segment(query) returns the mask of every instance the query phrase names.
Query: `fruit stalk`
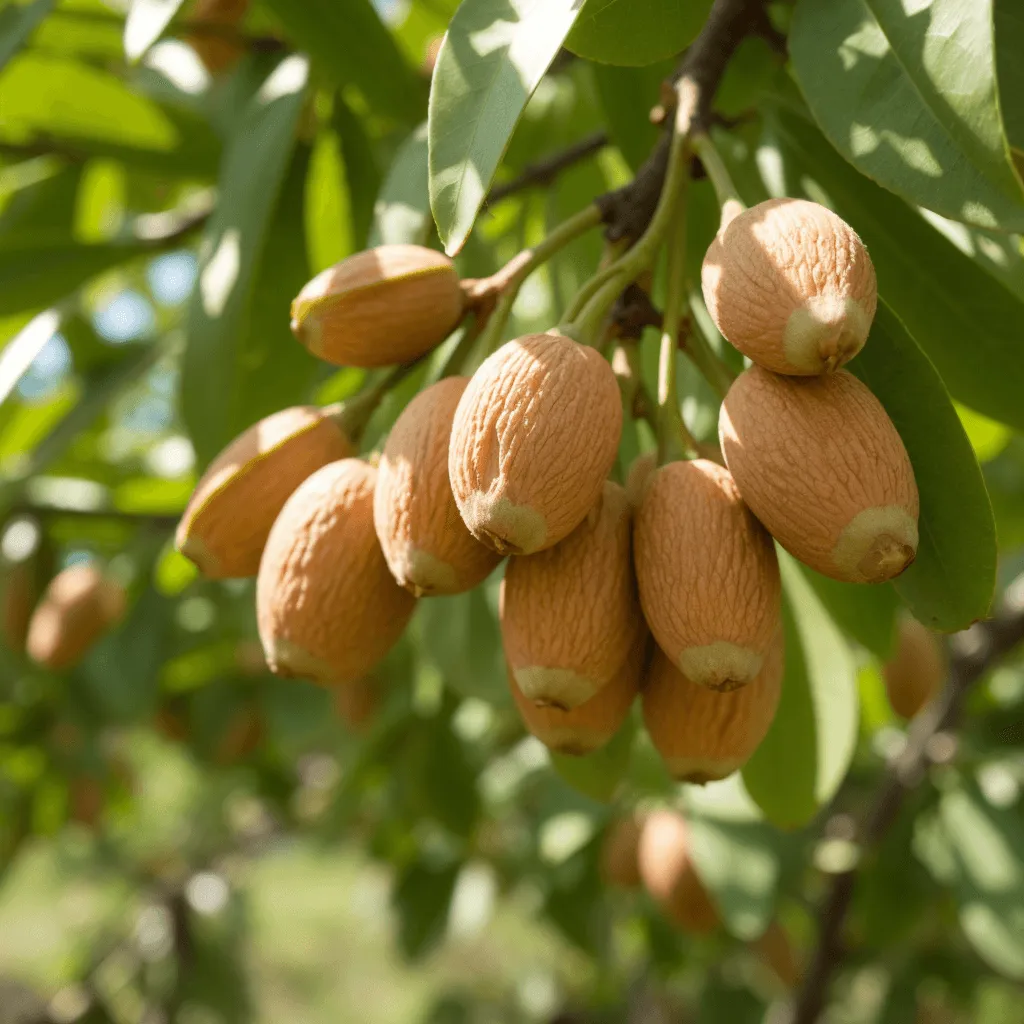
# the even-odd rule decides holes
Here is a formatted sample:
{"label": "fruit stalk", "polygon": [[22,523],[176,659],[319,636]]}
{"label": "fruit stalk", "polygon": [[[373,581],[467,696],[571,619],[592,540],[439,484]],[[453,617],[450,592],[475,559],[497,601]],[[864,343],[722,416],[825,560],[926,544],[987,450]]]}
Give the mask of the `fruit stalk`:
{"label": "fruit stalk", "polygon": [[[691,324],[691,329],[686,339],[685,351],[693,363],[709,384],[721,398],[724,398],[737,375],[719,356],[712,347],[695,317]],[[693,303],[691,298],[691,309]]]}
{"label": "fruit stalk", "polygon": [[422,356],[414,360],[393,367],[368,388],[350,399],[327,406],[323,408],[324,414],[335,421],[345,434],[353,443],[358,444],[369,421],[386,396],[393,389],[422,363],[427,356]]}
{"label": "fruit stalk", "polygon": [[698,155],[713,186],[722,210],[721,228],[723,228],[738,214],[747,208],[740,198],[738,190],[717,148],[707,132],[696,132],[691,139],[691,145]]}

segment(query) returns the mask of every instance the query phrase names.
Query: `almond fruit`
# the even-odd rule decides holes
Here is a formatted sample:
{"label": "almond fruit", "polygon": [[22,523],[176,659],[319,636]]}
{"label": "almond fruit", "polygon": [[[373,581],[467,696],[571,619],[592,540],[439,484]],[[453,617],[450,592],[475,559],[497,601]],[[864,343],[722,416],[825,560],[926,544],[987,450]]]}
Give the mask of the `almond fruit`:
{"label": "almond fruit", "polygon": [[708,310],[724,337],[751,360],[777,373],[797,375],[814,375],[834,371],[858,353],[865,343],[876,310],[877,294],[875,271],[863,243],[851,227],[826,207],[800,199],[775,199],[761,203],[733,218],[719,233],[707,251],[702,270],[702,288]]}
{"label": "almond fruit", "polygon": [[781,616],[781,586],[776,554],[770,537],[747,508],[728,470],[709,460],[668,463],[650,477],[636,519],[634,543],[640,598],[645,617],[659,646],[692,682],[718,690],[731,690],[749,683],[761,670]]}
{"label": "almond fruit", "polygon": [[92,645],[112,628],[125,613],[126,595],[120,584],[104,577],[96,565],[85,563],[71,566],[63,570],[51,581],[31,618],[26,643],[27,654],[37,663],[55,671],[65,670],[78,663]]}
{"label": "almond fruit", "polygon": [[256,591],[257,623],[268,665],[277,675],[306,677],[324,685],[355,679],[369,671],[398,640],[415,608],[416,600],[391,577],[373,527],[373,494],[377,470],[360,459],[344,459],[324,466],[307,479],[288,499],[270,532],[257,578]]}
{"label": "almond fruit", "polygon": [[776,633],[761,671],[748,685],[732,692],[718,693],[691,681],[678,671],[662,650],[656,649],[642,695],[643,715],[648,734],[673,777],[679,781],[701,784],[724,778],[743,766],[762,742],[774,718],[779,703],[784,667],[784,641],[781,627]]}
{"label": "almond fruit", "polygon": [[447,337],[463,317],[464,301],[460,283],[452,261],[443,254],[414,244],[385,245],[356,254],[321,272],[304,286],[291,305],[291,331],[312,354],[336,365],[371,367],[408,362],[428,352]]}
{"label": "almond fruit", "polygon": [[528,731],[555,752],[576,756],[583,756],[594,752],[609,742],[625,722],[638,691],[646,660],[647,636],[645,631],[635,643],[626,660],[599,691],[588,700],[568,711],[552,706],[539,706],[525,696],[510,672],[509,683],[513,698]]}
{"label": "almond fruit", "polygon": [[896,577],[915,559],[918,542],[919,497],[913,470],[903,442],[880,402],[862,382],[844,370],[817,379],[782,377],[754,365],[736,379],[724,401],[719,421],[724,457],[746,503],[783,547],[805,564],[831,578],[847,582],[879,583]]}
{"label": "almond fruit", "polygon": [[601,875],[607,885],[625,889],[637,889],[641,884],[638,860],[638,850],[643,821],[639,813],[635,812],[615,819],[610,823],[605,833],[601,849],[600,862]]}
{"label": "almond fruit", "polygon": [[502,554],[529,554],[551,547],[570,534],[597,501],[605,479],[616,458],[622,423],[621,403],[614,373],[597,351],[557,334],[529,335],[504,345],[481,364],[460,400],[453,424],[449,456],[449,473],[456,502],[470,533]]}
{"label": "almond fruit", "polygon": [[939,693],[944,683],[948,668],[946,655],[938,635],[908,614],[899,617],[896,650],[891,660],[883,666],[882,673],[890,705],[897,714],[908,719],[912,718]]}
{"label": "almond fruit", "polygon": [[312,472],[329,463],[355,454],[355,449],[336,422],[321,410],[310,406],[291,407],[268,416],[243,432],[216,457],[200,479],[179,524],[175,537],[177,549],[194,563],[205,576],[216,579],[255,576],[270,529],[288,497]]}
{"label": "almond fruit", "polygon": [[686,931],[698,934],[707,934],[718,929],[720,917],[696,871],[689,855],[689,831],[686,821],[678,812],[668,809],[658,809],[647,816],[642,828],[638,848],[638,867],[644,887],[670,920]]}
{"label": "almond fruit", "polygon": [[334,691],[334,707],[340,719],[350,731],[359,734],[365,733],[371,725],[381,703],[381,682],[373,676],[365,676],[337,686]]}
{"label": "almond fruit", "polygon": [[405,408],[391,431],[379,463],[374,502],[374,524],[390,569],[397,582],[415,595],[454,594],[469,590],[485,579],[501,560],[501,556],[474,538],[461,519],[448,476],[448,452],[452,423],[457,405],[470,379],[466,377],[449,377],[420,392]]}
{"label": "almond fruit", "polygon": [[633,573],[631,549],[631,511],[625,492],[619,485],[606,480],[600,498],[577,528],[557,545],[539,553],[512,559],[506,568],[500,612],[502,639],[514,679],[526,700],[566,711],[590,701],[616,674],[627,659],[642,624]]}
{"label": "almond fruit", "polygon": [[190,21],[194,23],[198,30],[189,33],[185,38],[210,73],[216,75],[230,69],[247,51],[247,45],[240,36],[233,36],[230,30],[238,27],[248,11],[250,0],[196,0],[191,12]]}

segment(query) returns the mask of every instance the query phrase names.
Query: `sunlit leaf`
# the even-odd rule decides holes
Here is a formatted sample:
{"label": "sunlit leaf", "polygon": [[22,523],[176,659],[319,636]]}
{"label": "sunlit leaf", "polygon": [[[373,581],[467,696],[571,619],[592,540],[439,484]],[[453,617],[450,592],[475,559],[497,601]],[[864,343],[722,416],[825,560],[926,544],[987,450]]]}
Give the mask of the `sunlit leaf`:
{"label": "sunlit leaf", "polygon": [[432,227],[429,198],[427,124],[423,123],[404,141],[397,151],[377,196],[374,207],[374,220],[369,239],[369,245],[408,243],[413,244],[425,244]]}
{"label": "sunlit leaf", "polygon": [[185,0],[133,0],[125,23],[124,36],[125,56],[131,61],[138,60],[161,35],[183,4]]}

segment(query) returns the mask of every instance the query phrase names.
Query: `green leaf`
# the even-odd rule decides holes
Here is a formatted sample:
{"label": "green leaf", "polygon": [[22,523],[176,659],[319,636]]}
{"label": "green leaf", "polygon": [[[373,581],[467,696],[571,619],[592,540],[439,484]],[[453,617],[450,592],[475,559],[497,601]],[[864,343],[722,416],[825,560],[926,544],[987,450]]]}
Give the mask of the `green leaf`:
{"label": "green leaf", "polygon": [[850,367],[879,398],[903,439],[914,468],[921,500],[919,552],[913,564],[893,582],[896,589],[920,621],[938,630],[957,631],[988,615],[995,588],[997,555],[996,535],[990,502],[975,454],[938,373],[891,310],[881,301],[867,344]]}
{"label": "green leaf", "polygon": [[54,6],[56,0],[34,0],[29,3],[9,2],[0,13],[0,69],[1,71],[11,58],[27,41]]}
{"label": "green leaf", "polygon": [[435,865],[419,859],[403,870],[396,880],[392,901],[399,919],[398,942],[402,953],[411,960],[419,959],[437,945],[445,933],[450,905],[459,871],[459,864]]}
{"label": "green leaf", "polygon": [[741,774],[748,792],[771,822],[789,830],[806,824],[834,795],[847,771],[854,752],[858,727],[856,668],[848,647],[791,556],[779,552],[785,590],[784,612],[786,667],[779,710],[768,734]]}
{"label": "green leaf", "polygon": [[297,124],[305,101],[309,66],[303,57],[295,55],[283,59],[264,81],[247,106],[226,153],[219,186],[220,200],[204,234],[199,273],[188,316],[188,338],[182,366],[182,410],[202,467],[235,435],[240,416],[239,372],[246,348],[249,307],[257,272],[270,231],[279,194],[290,164]]}
{"label": "green leaf", "polygon": [[396,152],[374,204],[374,221],[369,240],[371,246],[383,244],[425,244],[432,228],[429,198],[427,125],[425,121],[407,137]]}
{"label": "green leaf", "polygon": [[19,189],[12,195],[0,214],[0,246],[6,245],[9,239],[16,244],[31,236],[44,237],[55,240],[71,240],[79,188],[82,178],[82,166],[69,164]]}
{"label": "green leaf", "polygon": [[802,565],[802,571],[832,618],[841,629],[882,661],[886,661],[892,655],[895,641],[895,618],[900,602],[893,588],[886,586],[869,586],[845,583],[828,578]]}
{"label": "green leaf", "polygon": [[1020,59],[1024,49],[1024,9],[1018,0],[995,0],[994,5],[996,52],[1001,108],[1007,135],[1011,146],[1018,151],[1018,160],[1024,159],[1024,62]]}
{"label": "green leaf", "polygon": [[[266,720],[269,741],[285,756],[291,758],[308,752],[325,739],[336,720],[330,691],[307,680],[267,678],[260,688],[260,706]],[[226,696],[237,702],[237,697],[229,692]]]}
{"label": "green leaf", "polygon": [[804,118],[780,109],[772,119],[784,156],[796,156],[800,171],[823,187],[839,213],[855,228],[865,242],[876,268],[880,293],[933,363],[954,397],[987,416],[1024,430],[1024,360],[1020,359],[1024,303],[958,249],[903,202],[855,172]]}
{"label": "green leaf", "polygon": [[579,11],[578,0],[548,0],[540,4],[527,0],[464,0],[453,18],[438,55],[431,88],[428,114],[430,204],[444,247],[450,255],[458,252],[466,241],[506,147],[528,101],[561,46]]}
{"label": "green leaf", "polygon": [[999,111],[991,0],[920,0],[909,14],[902,0],[799,0],[788,42],[794,69],[813,114],[837,150],[866,175],[909,200],[953,218],[986,227],[1014,231],[1024,229],[1024,187],[1013,166]]}
{"label": "green leaf", "polygon": [[630,716],[609,743],[592,754],[581,756],[570,756],[549,751],[549,757],[553,768],[559,777],[573,789],[600,803],[611,803],[629,771],[636,728],[634,718]]}
{"label": "green leaf", "polygon": [[976,786],[966,782],[942,794],[940,812],[945,834],[955,865],[953,884],[959,906],[960,923],[966,936],[979,955],[994,969],[1011,978],[1024,981],[1024,870],[1019,853],[1024,847],[1024,826],[1016,809],[996,808],[986,801]]}
{"label": "green leaf", "polygon": [[697,37],[711,7],[711,0],[647,0],[643,4],[630,3],[623,0],[587,0],[565,44],[570,51],[589,60],[611,65],[644,66],[676,55]]}
{"label": "green leaf", "polygon": [[183,4],[184,0],[134,0],[125,22],[124,35],[124,49],[128,61],[137,61],[162,34]]}
{"label": "green leaf", "polygon": [[593,65],[591,69],[602,109],[608,126],[610,137],[634,171],[649,157],[662,130],[642,114],[651,109],[659,102],[661,83],[671,74],[672,62],[667,61],[644,68],[625,68],[602,64]]}
{"label": "green leaf", "polygon": [[343,97],[337,96],[333,116],[333,125],[340,141],[346,183],[348,188],[352,243],[353,249],[362,250],[367,244],[374,217],[374,204],[381,182],[381,175],[365,125],[345,101]]}
{"label": "green leaf", "polygon": [[338,87],[355,85],[375,111],[407,123],[416,123],[422,115],[423,92],[412,69],[405,60],[388,29],[382,23],[371,0],[303,0],[299,3],[288,0],[267,0],[268,5],[297,44],[308,53],[315,63],[318,72]]}

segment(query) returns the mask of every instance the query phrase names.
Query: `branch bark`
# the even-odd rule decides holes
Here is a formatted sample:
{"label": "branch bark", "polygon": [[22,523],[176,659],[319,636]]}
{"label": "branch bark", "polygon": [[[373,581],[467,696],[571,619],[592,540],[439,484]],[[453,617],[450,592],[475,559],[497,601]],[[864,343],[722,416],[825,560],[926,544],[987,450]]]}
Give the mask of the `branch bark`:
{"label": "branch bark", "polygon": [[833,977],[841,965],[845,950],[842,936],[864,854],[876,848],[899,813],[908,794],[925,780],[930,764],[950,760],[956,749],[954,732],[959,723],[966,698],[973,685],[1024,640],[1024,577],[1009,587],[999,613],[991,620],[976,624],[952,638],[950,671],[944,691],[910,723],[905,748],[889,767],[860,829],[860,855],[852,869],[834,875],[818,911],[818,936],[816,948],[789,1018],[790,1024],[816,1024],[825,1007]]}

